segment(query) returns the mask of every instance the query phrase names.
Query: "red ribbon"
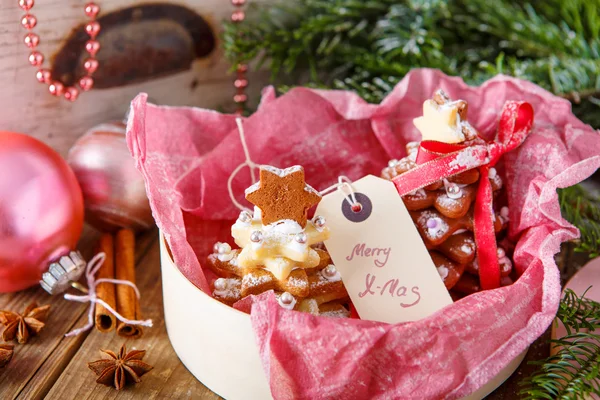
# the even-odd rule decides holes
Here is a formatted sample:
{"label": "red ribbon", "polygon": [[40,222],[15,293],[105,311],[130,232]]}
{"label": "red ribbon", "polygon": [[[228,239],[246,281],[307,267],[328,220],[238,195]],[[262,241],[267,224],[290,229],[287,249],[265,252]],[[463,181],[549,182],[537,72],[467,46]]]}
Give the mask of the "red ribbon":
{"label": "red ribbon", "polygon": [[401,197],[440,180],[477,167],[480,172],[480,179],[474,207],[474,237],[477,247],[477,254],[479,266],[479,274],[481,287],[486,290],[500,287],[500,270],[497,255],[497,247],[494,226],[494,215],[492,207],[492,188],[488,177],[490,168],[496,164],[502,155],[516,148],[524,141],[531,129],[533,122],[533,108],[529,103],[509,101],[505,104],[502,111],[496,137],[493,141],[487,143],[482,141],[468,146],[464,145],[450,144],[434,141],[425,141],[421,142],[417,157],[418,166],[392,179]]}

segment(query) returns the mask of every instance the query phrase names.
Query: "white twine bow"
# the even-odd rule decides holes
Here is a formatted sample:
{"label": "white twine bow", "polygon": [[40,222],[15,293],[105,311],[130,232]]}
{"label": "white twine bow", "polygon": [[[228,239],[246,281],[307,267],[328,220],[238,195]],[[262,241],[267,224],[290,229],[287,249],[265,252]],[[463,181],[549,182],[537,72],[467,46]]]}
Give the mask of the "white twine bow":
{"label": "white twine bow", "polygon": [[90,306],[88,314],[88,322],[84,327],[76,329],[66,334],[66,337],[75,336],[92,328],[94,324],[94,315],[95,305],[99,304],[103,306],[121,322],[131,325],[140,325],[148,327],[152,327],[152,320],[130,320],[122,316],[102,299],[96,296],[96,289],[97,285],[104,282],[109,283],[120,284],[130,286],[135,292],[138,299],[140,298],[140,294],[135,284],[126,280],[113,279],[107,278],[95,279],[96,274],[103,263],[106,257],[105,253],[101,252],[93,257],[88,263],[86,267],[85,273],[88,289],[88,293],[84,295],[79,295],[65,294],[64,299],[84,303],[89,302]]}

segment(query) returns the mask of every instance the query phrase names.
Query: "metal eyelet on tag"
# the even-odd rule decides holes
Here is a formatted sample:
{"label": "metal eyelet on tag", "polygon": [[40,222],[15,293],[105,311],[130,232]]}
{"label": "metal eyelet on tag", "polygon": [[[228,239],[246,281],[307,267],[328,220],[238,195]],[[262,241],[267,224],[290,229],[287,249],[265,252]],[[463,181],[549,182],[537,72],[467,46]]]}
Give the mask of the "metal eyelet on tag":
{"label": "metal eyelet on tag", "polygon": [[[345,199],[342,203],[342,213],[349,221],[357,223],[363,222],[368,219],[371,214],[373,209],[371,200],[365,194],[359,193],[353,193],[357,202],[353,205],[351,205],[350,202]],[[359,210],[355,210],[355,205],[359,205],[360,206]]]}

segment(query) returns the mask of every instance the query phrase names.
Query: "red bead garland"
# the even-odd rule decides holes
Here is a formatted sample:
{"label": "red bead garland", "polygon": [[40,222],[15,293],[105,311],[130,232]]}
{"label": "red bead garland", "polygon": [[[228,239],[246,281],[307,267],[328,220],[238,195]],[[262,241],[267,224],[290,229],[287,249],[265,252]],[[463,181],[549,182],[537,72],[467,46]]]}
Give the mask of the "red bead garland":
{"label": "red bead garland", "polygon": [[[236,89],[233,99],[237,104],[237,113],[242,114],[245,108],[245,104],[247,100],[247,96],[245,90],[248,85],[248,81],[246,75],[248,68],[247,64],[238,64],[236,69],[237,77],[233,84]],[[241,23],[245,18],[245,12],[241,9],[245,4],[246,0],[231,0],[232,5],[236,7],[231,16],[231,21],[235,23]]]}
{"label": "red bead garland", "polygon": [[[85,29],[90,38],[85,45],[85,49],[91,56],[84,61],[84,67],[86,74],[78,82],[81,90],[86,91],[92,89],[94,82],[92,76],[98,67],[98,62],[95,57],[100,49],[100,43],[95,39],[101,30],[100,23],[95,19],[100,12],[100,8],[95,2],[89,2],[84,7],[84,12],[90,21],[86,24]],[[36,49],[40,42],[40,37],[31,31],[37,24],[37,18],[29,12],[34,6],[34,0],[18,0],[18,6],[26,12],[21,19],[21,25],[29,31],[24,37],[24,43],[28,48],[32,50],[28,58],[31,65],[37,67],[41,67],[44,61],[44,55]],[[47,69],[43,68],[39,68],[36,73],[36,79],[41,83],[47,84],[49,92],[55,96],[64,96],[65,99],[72,102],[78,98],[79,94],[79,89],[73,86],[66,87],[62,82],[52,79],[51,72]]]}

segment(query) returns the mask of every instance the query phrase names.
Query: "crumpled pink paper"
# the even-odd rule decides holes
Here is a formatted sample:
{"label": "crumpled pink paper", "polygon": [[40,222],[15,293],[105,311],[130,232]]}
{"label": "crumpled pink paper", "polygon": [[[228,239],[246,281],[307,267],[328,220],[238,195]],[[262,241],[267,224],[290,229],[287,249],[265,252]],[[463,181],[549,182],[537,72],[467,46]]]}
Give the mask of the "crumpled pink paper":
{"label": "crumpled pink paper", "polygon": [[[522,146],[504,157],[510,212],[510,236],[518,241],[514,257],[517,270],[523,274],[514,285],[471,295],[420,321],[394,325],[369,321],[324,318],[282,309],[268,296],[256,296],[250,313],[264,367],[275,399],[362,399],[417,398],[421,399],[460,398],[480,388],[541,335],[553,320],[560,298],[559,274],[553,258],[561,242],[578,237],[578,231],[561,217],[555,189],[580,182],[600,167],[600,135],[571,114],[570,103],[526,81],[500,75],[478,87],[469,87],[459,78],[449,77],[436,70],[421,69],[410,72],[380,105],[367,104],[352,92],[295,89],[277,99],[272,88],[266,88],[259,110],[243,122],[253,162],[283,167],[301,163],[305,168],[308,183],[320,190],[332,184],[341,173],[355,180],[369,173],[377,175],[389,159],[405,156],[404,144],[421,138],[411,121],[422,113],[422,103],[441,87],[453,98],[469,101],[469,121],[487,137],[493,137],[502,105],[507,100],[523,100],[531,103],[535,111],[534,129]],[[200,266],[216,240],[231,242],[229,227],[238,212],[229,200],[225,183],[232,170],[245,160],[233,116],[202,109],[162,107],[147,104],[143,93],[133,101],[128,127],[128,145],[145,180],[154,216],[169,242],[176,263],[185,275],[201,289],[209,292],[208,281]],[[251,184],[247,169],[234,181],[234,189],[241,200],[244,188]]]}

